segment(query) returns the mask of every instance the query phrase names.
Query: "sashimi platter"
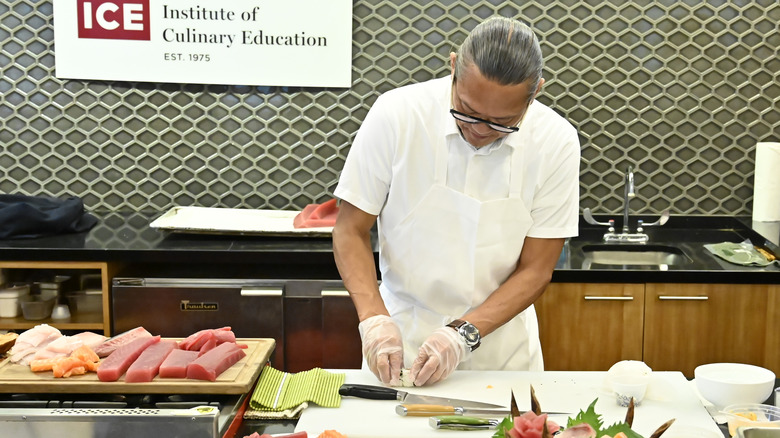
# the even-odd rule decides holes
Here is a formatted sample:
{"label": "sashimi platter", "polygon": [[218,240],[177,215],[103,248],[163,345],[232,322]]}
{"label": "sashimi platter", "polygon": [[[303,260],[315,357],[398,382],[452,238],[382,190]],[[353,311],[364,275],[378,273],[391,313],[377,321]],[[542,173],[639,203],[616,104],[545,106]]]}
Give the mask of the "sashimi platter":
{"label": "sashimi platter", "polygon": [[159,393],[200,394],[204,393],[241,394],[250,390],[275,347],[274,339],[258,338],[246,339],[236,338],[230,327],[201,330],[183,339],[163,338],[139,327],[110,338],[91,332],[83,332],[65,336],[53,326],[41,324],[18,335],[13,345],[0,362],[0,392],[119,393]]}

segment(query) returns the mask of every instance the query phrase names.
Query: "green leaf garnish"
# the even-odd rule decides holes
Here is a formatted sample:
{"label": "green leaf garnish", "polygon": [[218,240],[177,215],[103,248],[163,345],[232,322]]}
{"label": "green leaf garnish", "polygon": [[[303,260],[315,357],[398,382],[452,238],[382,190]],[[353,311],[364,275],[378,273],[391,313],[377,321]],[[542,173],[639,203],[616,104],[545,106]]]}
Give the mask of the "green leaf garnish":
{"label": "green leaf garnish", "polygon": [[634,431],[629,427],[627,423],[622,422],[620,423],[616,423],[604,429],[597,432],[597,437],[607,436],[614,437],[617,433],[622,432],[629,438],[643,438],[642,436]]}
{"label": "green leaf garnish", "polygon": [[567,422],[566,428],[568,428],[578,424],[587,423],[597,432],[597,437],[602,435],[598,435],[598,431],[600,431],[603,424],[601,416],[595,412],[595,405],[598,399],[595,399],[588,407],[585,411],[580,410],[580,412],[573,418],[570,417]]}
{"label": "green leaf garnish", "polygon": [[510,430],[514,427],[514,423],[511,416],[506,416],[497,427],[496,432],[492,436],[492,438],[506,438],[506,432]]}
{"label": "green leaf garnish", "polygon": [[[595,408],[598,399],[595,399],[586,410],[582,410],[574,417],[569,417],[566,426],[563,430],[580,424],[587,423],[596,431],[596,437],[599,438],[606,436],[614,437],[617,433],[622,432],[629,438],[644,438],[639,434],[632,430],[628,424],[624,422],[619,422],[604,428],[602,416],[596,413]],[[510,430],[515,426],[511,416],[506,416],[498,426],[492,438],[506,438],[506,432]]]}

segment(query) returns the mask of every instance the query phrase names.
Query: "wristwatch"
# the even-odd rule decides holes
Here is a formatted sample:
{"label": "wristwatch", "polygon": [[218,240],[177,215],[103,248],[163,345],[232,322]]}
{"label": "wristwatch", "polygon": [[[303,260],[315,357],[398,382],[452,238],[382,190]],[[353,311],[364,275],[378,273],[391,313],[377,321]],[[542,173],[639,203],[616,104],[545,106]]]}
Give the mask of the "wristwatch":
{"label": "wristwatch", "polygon": [[468,347],[473,351],[481,345],[481,337],[478,329],[472,324],[463,320],[457,319],[446,325],[450,327],[457,331],[464,339]]}

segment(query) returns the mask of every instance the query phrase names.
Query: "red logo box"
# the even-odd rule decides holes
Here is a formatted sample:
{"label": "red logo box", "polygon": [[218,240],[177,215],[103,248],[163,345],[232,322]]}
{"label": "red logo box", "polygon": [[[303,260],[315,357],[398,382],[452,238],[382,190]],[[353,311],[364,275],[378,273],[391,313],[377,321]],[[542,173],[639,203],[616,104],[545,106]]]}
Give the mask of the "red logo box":
{"label": "red logo box", "polygon": [[77,0],[78,18],[78,38],[133,40],[150,40],[150,10],[149,0]]}

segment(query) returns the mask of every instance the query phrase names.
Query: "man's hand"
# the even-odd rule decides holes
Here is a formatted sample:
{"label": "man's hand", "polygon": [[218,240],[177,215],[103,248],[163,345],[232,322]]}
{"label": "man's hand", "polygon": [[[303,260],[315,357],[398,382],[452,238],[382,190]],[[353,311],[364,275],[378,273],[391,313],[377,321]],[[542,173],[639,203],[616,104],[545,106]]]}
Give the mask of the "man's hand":
{"label": "man's hand", "polygon": [[415,386],[435,383],[448,377],[466,356],[468,350],[464,340],[456,331],[449,327],[441,327],[433,332],[420,347],[418,356],[413,363],[411,370],[411,374]]}
{"label": "man's hand", "polygon": [[385,384],[392,386],[400,386],[400,373],[403,362],[403,347],[400,330],[388,315],[376,315],[362,321],[359,325],[359,330],[361,337],[363,354],[370,370]]}

